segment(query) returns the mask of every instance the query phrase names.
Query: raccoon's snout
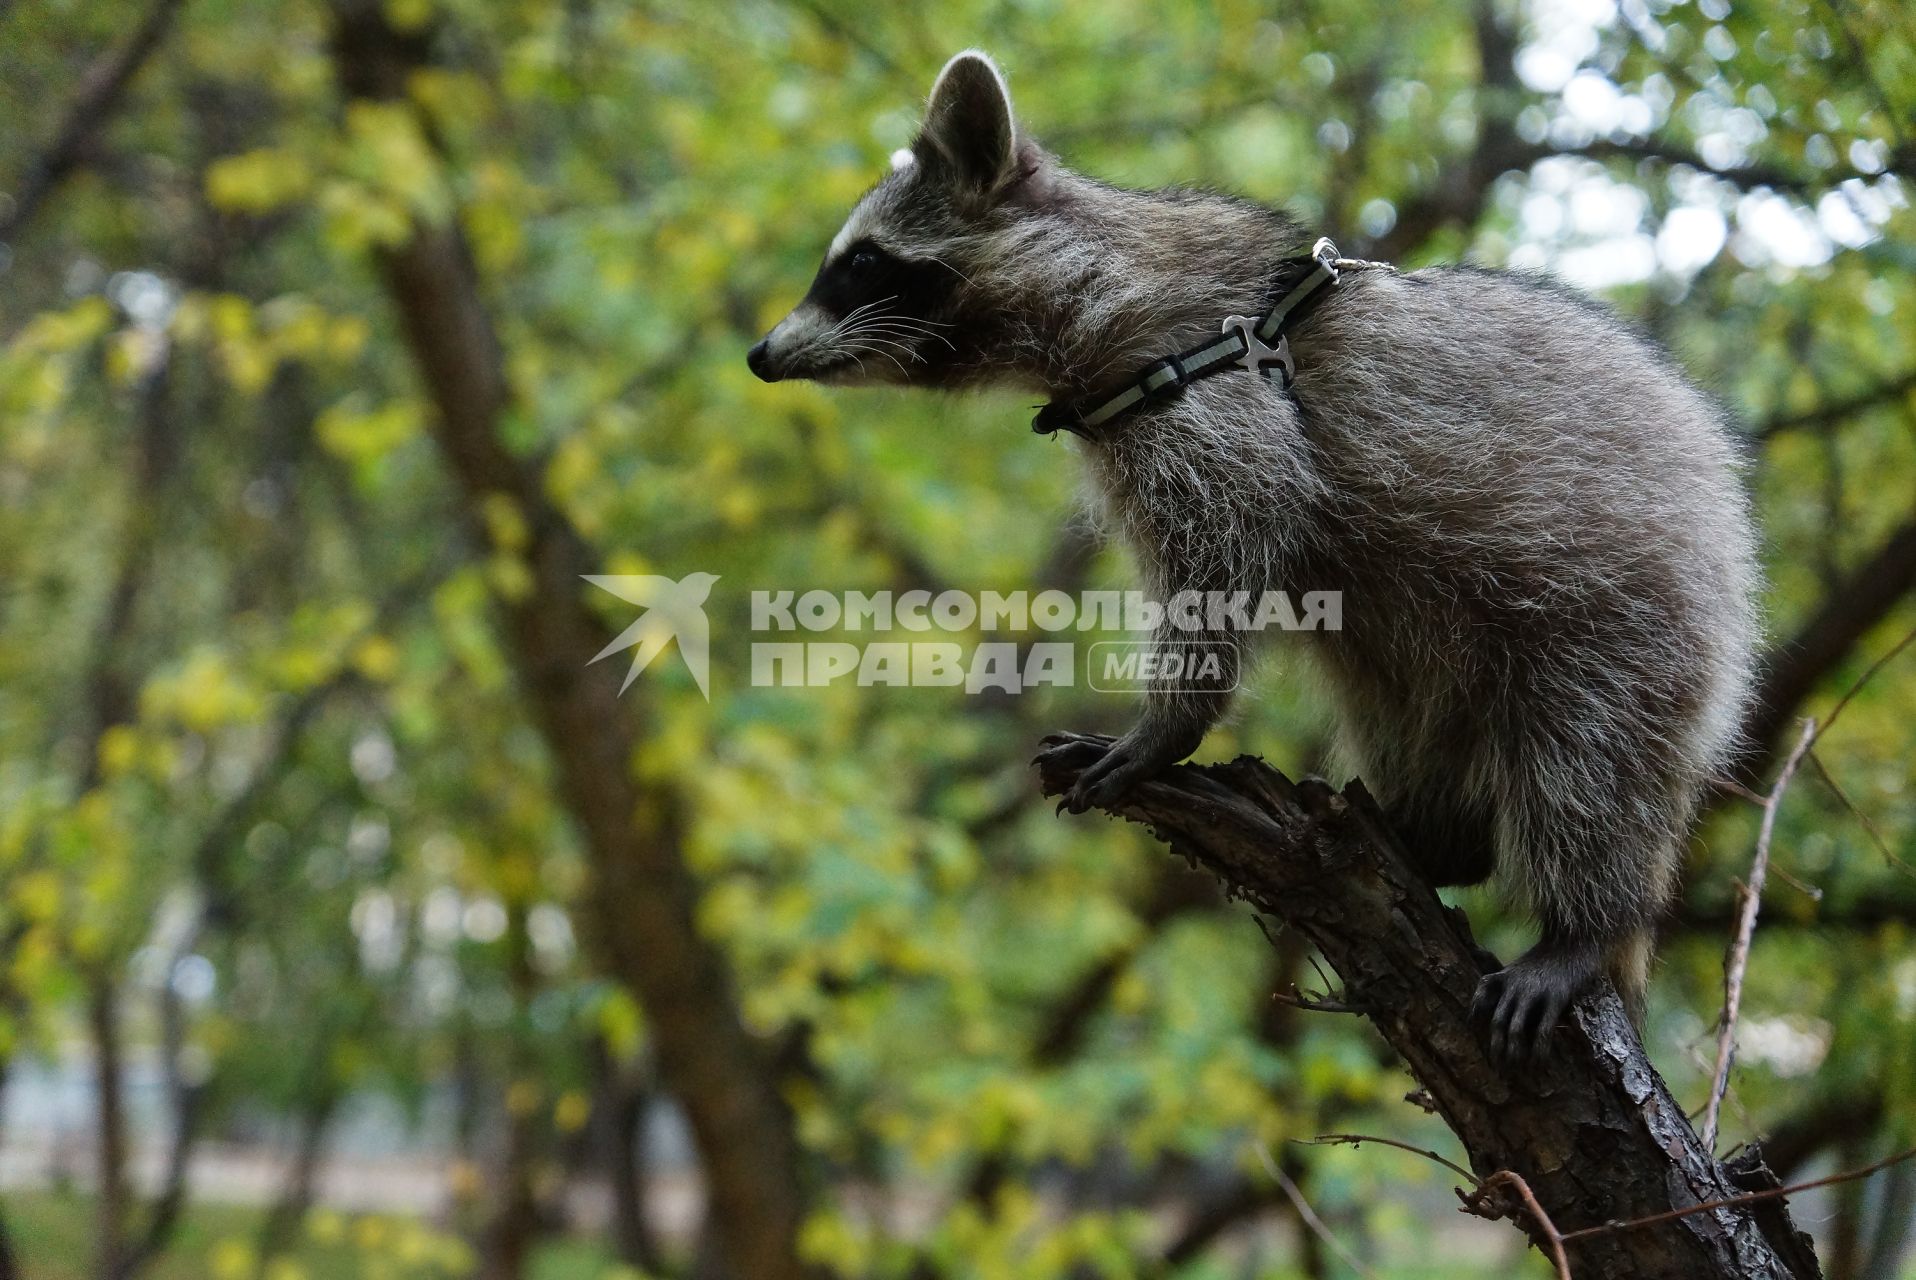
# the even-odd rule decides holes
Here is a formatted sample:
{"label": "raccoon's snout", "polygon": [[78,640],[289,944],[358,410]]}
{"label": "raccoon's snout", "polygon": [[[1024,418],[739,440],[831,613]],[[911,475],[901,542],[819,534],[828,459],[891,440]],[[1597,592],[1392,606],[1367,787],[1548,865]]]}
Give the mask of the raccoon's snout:
{"label": "raccoon's snout", "polygon": [[746,357],[749,370],[762,380],[768,382],[776,382],[782,379],[783,373],[775,369],[771,355],[769,338],[763,338],[750,348]]}

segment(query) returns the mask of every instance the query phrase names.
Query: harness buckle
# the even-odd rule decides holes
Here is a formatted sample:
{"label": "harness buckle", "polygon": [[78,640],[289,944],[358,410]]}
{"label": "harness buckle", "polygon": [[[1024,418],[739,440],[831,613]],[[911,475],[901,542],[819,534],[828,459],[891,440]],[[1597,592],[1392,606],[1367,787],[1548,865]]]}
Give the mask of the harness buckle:
{"label": "harness buckle", "polygon": [[1340,276],[1337,267],[1340,256],[1338,249],[1330,238],[1322,237],[1317,240],[1311,249],[1311,255],[1329,275],[1331,284],[1337,284]]}
{"label": "harness buckle", "polygon": [[1161,401],[1171,398],[1184,388],[1190,380],[1182,361],[1176,354],[1163,358],[1146,367],[1136,379],[1136,385],[1147,401]]}
{"label": "harness buckle", "polygon": [[1235,330],[1245,344],[1246,350],[1233,361],[1249,372],[1269,377],[1273,365],[1280,369],[1282,385],[1288,387],[1295,377],[1295,364],[1286,335],[1280,335],[1274,347],[1267,344],[1257,336],[1258,318],[1231,315],[1223,321],[1221,332],[1228,333]]}

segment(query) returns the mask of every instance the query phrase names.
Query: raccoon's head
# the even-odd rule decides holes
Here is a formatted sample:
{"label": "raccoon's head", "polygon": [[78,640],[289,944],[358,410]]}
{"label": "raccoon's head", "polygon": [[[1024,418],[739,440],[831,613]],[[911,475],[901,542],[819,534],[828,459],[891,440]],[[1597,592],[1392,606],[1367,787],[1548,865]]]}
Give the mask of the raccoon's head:
{"label": "raccoon's head", "polygon": [[1010,318],[1024,309],[1016,272],[1002,269],[1031,224],[1045,218],[1050,157],[1018,132],[1006,83],[988,56],[969,50],[950,59],[934,84],[923,127],[910,148],[894,154],[892,170],[858,203],[830,246],[807,295],[747,354],[750,369],[765,381],[804,378],[840,384],[881,383],[952,386],[1020,372],[1006,350],[1016,344]]}

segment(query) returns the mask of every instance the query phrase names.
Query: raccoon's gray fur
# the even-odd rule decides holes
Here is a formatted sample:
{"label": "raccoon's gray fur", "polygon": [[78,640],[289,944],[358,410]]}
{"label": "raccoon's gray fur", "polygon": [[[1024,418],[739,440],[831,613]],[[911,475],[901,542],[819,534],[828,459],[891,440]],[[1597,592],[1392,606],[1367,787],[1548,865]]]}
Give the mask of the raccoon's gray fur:
{"label": "raccoon's gray fur", "polygon": [[[1341,589],[1342,630],[1305,634],[1311,665],[1337,703],[1342,760],[1370,785],[1432,883],[1476,883],[1496,868],[1542,924],[1542,941],[1519,962],[1485,980],[1478,1007],[1501,1059],[1534,1052],[1576,993],[1607,967],[1633,1008],[1642,996],[1651,924],[1665,901],[1702,788],[1728,755],[1750,681],[1755,640],[1753,534],[1732,440],[1717,410],[1650,345],[1602,309],[1539,280],[1472,269],[1352,270],[1290,334],[1298,372],[1292,388],[1233,369],[1100,429],[1083,445],[1096,505],[1134,551],[1158,599],[1182,590]],[[852,213],[805,301],[750,354],[760,376],[952,386],[1012,381],[1063,402],[1115,390],[1151,361],[1217,334],[1222,316],[1262,314],[1309,241],[1297,224],[1264,207],[1204,192],[1119,190],[1069,172],[1017,130],[1002,77],[984,55],[966,52],[940,74],[918,142]],[[1231,671],[1213,692],[1150,691],[1138,724],[1117,742],[1061,734],[1050,749],[1088,762],[1069,806],[1099,804],[1192,751],[1227,708]]]}

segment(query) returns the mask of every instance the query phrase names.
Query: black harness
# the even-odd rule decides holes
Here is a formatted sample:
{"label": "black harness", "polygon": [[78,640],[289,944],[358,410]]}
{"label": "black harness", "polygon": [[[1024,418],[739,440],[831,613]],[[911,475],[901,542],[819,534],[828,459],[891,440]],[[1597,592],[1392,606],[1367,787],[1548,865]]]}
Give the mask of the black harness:
{"label": "black harness", "polygon": [[1143,406],[1168,400],[1198,379],[1235,367],[1267,378],[1276,377],[1287,391],[1296,375],[1287,332],[1339,279],[1339,264],[1348,265],[1328,238],[1321,238],[1306,257],[1286,260],[1305,271],[1295,284],[1280,295],[1261,319],[1233,315],[1223,320],[1221,336],[1196,347],[1163,358],[1147,366],[1115,392],[1074,402],[1051,402],[1042,407],[1033,420],[1033,431],[1048,435],[1062,429],[1091,440],[1096,429]]}

